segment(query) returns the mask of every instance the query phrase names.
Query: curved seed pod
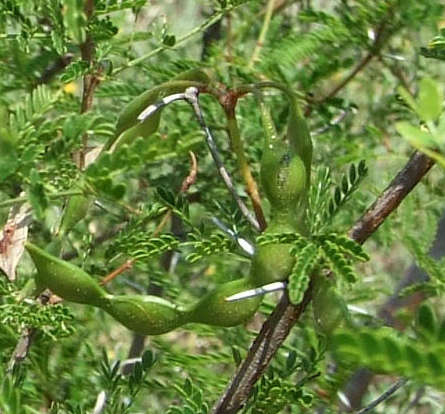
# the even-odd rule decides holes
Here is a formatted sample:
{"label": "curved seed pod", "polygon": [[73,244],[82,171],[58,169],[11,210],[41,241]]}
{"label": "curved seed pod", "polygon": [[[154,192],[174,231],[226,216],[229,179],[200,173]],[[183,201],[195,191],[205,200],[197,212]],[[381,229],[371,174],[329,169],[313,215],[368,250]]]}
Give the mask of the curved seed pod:
{"label": "curved seed pod", "polygon": [[[129,329],[142,334],[154,335],[168,332],[184,324],[192,322],[225,327],[239,325],[252,317],[260,305],[262,297],[255,297],[229,303],[226,298],[240,292],[278,280],[286,280],[294,264],[294,257],[289,253],[290,245],[284,243],[275,245],[260,246],[255,253],[249,278],[237,280],[224,284],[210,292],[195,304],[186,309],[178,307],[162,298],[150,296],[109,296],[92,277],[76,266],[52,256],[29,242],[26,246],[38,270],[36,282],[38,288],[48,288],[60,296],[71,301],[100,307]],[[267,232],[305,232],[304,217],[298,210],[304,210],[306,206],[312,151],[312,145],[306,124],[299,111],[296,101],[291,102],[287,135],[287,142],[278,139],[269,114],[262,108],[262,116],[266,131],[266,138],[261,165],[261,179],[264,191],[272,207],[273,215]],[[158,128],[159,118],[151,117],[147,118],[152,124],[139,123],[136,118],[143,109],[164,95],[179,92],[192,85],[191,81],[176,80],[166,83],[143,94],[125,108],[118,123],[117,134],[118,141],[110,143],[108,148],[116,148],[136,136],[147,136]],[[74,220],[75,215],[69,216],[62,221],[60,233],[65,235],[79,219]],[[326,302],[326,296],[334,297],[330,288],[324,288],[320,284],[316,293],[318,302]],[[80,196],[72,201],[74,206],[78,202],[80,208],[84,208],[89,201],[87,197]],[[318,318],[328,331],[332,322],[323,322],[317,313]],[[181,75],[196,77],[203,75],[199,73]],[[201,81],[208,82],[208,78],[202,77]]]}
{"label": "curved seed pod", "polygon": [[306,194],[307,171],[301,158],[292,154],[284,143],[275,143],[264,150],[261,163],[261,180],[264,191],[272,207],[272,213],[276,215],[283,213],[294,212]]}
{"label": "curved seed pod", "polygon": [[323,276],[319,276],[314,280],[313,301],[312,300],[315,326],[320,332],[329,336],[335,328],[339,327],[344,321],[348,321],[349,317],[348,311],[345,302],[336,291],[333,281]]}
{"label": "curved seed pod", "polygon": [[27,242],[25,246],[31,257],[37,269],[36,280],[37,290],[48,288],[57,295],[69,301],[97,306],[101,305],[104,299],[107,294],[90,275],[85,272],[80,268],[70,263],[57,258],[49,254],[31,243]]}
{"label": "curved seed pod", "polygon": [[312,145],[307,126],[300,113],[296,100],[290,98],[289,117],[286,140],[279,139],[269,111],[261,99],[259,101],[262,122],[265,133],[265,140],[260,173],[263,190],[272,207],[272,220],[269,230],[274,227],[274,221],[283,225],[296,226],[297,211],[305,208],[305,203],[309,182],[310,165],[312,156]]}
{"label": "curved seed pod", "polygon": [[310,175],[312,159],[313,146],[308,126],[302,114],[298,104],[297,99],[293,94],[291,99],[290,97],[290,103],[286,136],[293,153],[301,158],[304,164],[306,171],[306,179],[307,189],[309,188],[310,180]]}
{"label": "curved seed pod", "polygon": [[184,310],[161,298],[154,296],[141,296],[137,295],[115,296],[109,295],[104,303],[101,307],[114,318],[127,328],[142,335],[156,335],[168,332],[186,323]]}
{"label": "curved seed pod", "polygon": [[[305,214],[309,181],[310,166],[312,155],[312,146],[307,126],[299,111],[296,100],[290,102],[287,140],[283,140],[278,137],[272,118],[264,103],[260,100],[259,102],[263,126],[265,133],[265,139],[260,171],[262,187],[265,194],[270,203],[272,216],[265,233],[280,233],[291,232],[307,233],[305,222]],[[258,286],[277,281],[287,280],[296,260],[290,253],[291,244],[277,244],[275,245],[259,246],[253,258],[250,277],[254,285]]]}
{"label": "curved seed pod", "polygon": [[194,69],[180,74],[171,80],[155,87],[141,94],[124,107],[119,117],[116,128],[115,136],[105,145],[104,150],[115,150],[121,146],[130,142],[139,136],[146,137],[154,133],[158,129],[159,125],[162,108],[142,122],[137,119],[139,115],[145,108],[161,99],[162,97],[185,91],[188,87],[209,83],[210,79],[205,70],[199,69]]}
{"label": "curved seed pod", "polygon": [[187,312],[187,322],[191,322],[202,323],[215,326],[229,327],[238,325],[244,323],[254,315],[263,299],[260,296],[233,302],[229,302],[224,299],[234,294],[253,288],[251,281],[247,279],[240,279],[223,284],[207,294],[196,304],[191,307]]}

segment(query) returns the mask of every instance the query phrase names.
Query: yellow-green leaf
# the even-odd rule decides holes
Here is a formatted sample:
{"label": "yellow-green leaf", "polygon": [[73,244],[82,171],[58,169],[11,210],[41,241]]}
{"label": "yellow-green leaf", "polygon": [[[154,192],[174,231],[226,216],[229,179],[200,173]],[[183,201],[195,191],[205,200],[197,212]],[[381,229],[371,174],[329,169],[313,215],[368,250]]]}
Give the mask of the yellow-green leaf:
{"label": "yellow-green leaf", "polygon": [[425,121],[434,121],[438,119],[442,111],[443,94],[441,89],[437,83],[433,79],[427,78],[421,79],[420,86],[417,107],[417,112],[420,117]]}
{"label": "yellow-green leaf", "polygon": [[397,131],[416,148],[421,149],[425,147],[429,148],[433,148],[436,146],[436,142],[432,134],[408,123],[408,122],[403,121],[397,123],[396,126]]}

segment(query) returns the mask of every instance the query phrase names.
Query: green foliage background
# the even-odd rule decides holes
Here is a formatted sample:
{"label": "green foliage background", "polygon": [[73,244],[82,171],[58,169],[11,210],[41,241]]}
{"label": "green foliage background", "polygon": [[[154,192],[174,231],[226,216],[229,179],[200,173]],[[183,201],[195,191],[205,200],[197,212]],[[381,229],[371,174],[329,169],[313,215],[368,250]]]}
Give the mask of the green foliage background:
{"label": "green foliage background", "polygon": [[[276,80],[298,92],[306,109],[314,143],[313,188],[322,188],[310,221],[320,231],[329,221],[329,231],[345,233],[409,158],[413,149],[396,131],[397,120],[419,125],[419,118],[399,96],[399,85],[416,94],[420,78],[429,77],[443,82],[443,62],[423,57],[419,51],[438,33],[444,17],[441,0],[278,1],[257,62],[248,68],[264,19],[266,1],[195,1],[95,0],[92,15],[88,20],[78,0],[5,0],[0,5],[0,223],[6,222],[8,201],[24,193],[33,207],[32,240],[43,247],[51,244],[68,191],[74,191],[85,177],[98,201],[63,241],[63,255],[100,279],[131,257],[139,258],[131,270],[116,278],[107,289],[115,293],[157,293],[178,303],[189,303],[214,286],[248,273],[248,259],[209,221],[213,215],[234,228],[245,238],[254,242],[256,235],[240,215],[218,175],[194,115],[184,103],[175,103],[164,110],[159,131],[145,141],[137,140],[124,151],[82,173],[73,159],[86,138],[90,148],[102,145],[113,135],[120,108],[144,91],[188,69],[209,66],[228,87],[264,79]],[[23,258],[16,283],[0,282],[1,411],[7,413],[91,413],[100,392],[106,392],[106,413],[208,413],[277,300],[267,296],[258,315],[246,326],[224,329],[192,324],[163,336],[146,338],[143,356],[129,375],[121,374],[134,336],[101,311],[88,307],[63,303],[53,307],[41,307],[31,300],[22,302],[18,298],[34,271],[28,256]],[[442,412],[444,378],[410,368],[411,357],[400,350],[403,369],[382,359],[367,358],[374,348],[364,340],[344,340],[352,333],[346,329],[331,340],[317,333],[307,311],[272,363],[266,376],[258,383],[243,412],[264,413],[337,412],[338,394],[355,365],[366,362],[383,373],[405,375],[413,379],[381,412],[402,413],[422,383],[432,384],[417,405],[431,412]],[[430,343],[428,362],[416,361],[421,367],[437,358],[444,367],[441,296],[443,292],[444,267],[427,256],[443,206],[444,171],[435,168],[375,234],[366,249],[372,260],[354,267],[359,279],[352,287],[340,282],[335,290],[352,309],[351,317],[373,341],[386,341],[387,330],[372,336],[382,324],[376,309],[394,289],[413,259],[430,274],[428,308],[435,322],[429,337],[408,311],[403,315],[411,336],[409,347],[421,352]],[[237,116],[252,172],[258,178],[263,132],[255,100],[250,95],[238,101]],[[229,171],[233,172],[239,194],[247,197],[225,129],[224,114],[214,98],[203,95],[203,109]],[[28,356],[11,374],[6,373],[14,347],[26,326],[40,328]],[[173,205],[177,216],[171,229],[177,237],[160,236],[149,254],[143,254],[164,212]],[[281,95],[272,93],[265,97],[280,132],[285,129],[287,104]],[[91,109],[81,114],[83,78],[95,73],[100,79]],[[177,197],[183,179],[189,174],[189,150],[198,156],[199,176],[186,197]],[[369,172],[352,194],[351,165],[365,160]],[[203,32],[221,16],[221,36],[208,45],[203,40]],[[89,62],[82,60],[81,49],[87,39],[95,45],[95,57]],[[367,398],[371,399],[383,391],[388,381],[384,377],[373,384]],[[365,62],[352,80],[332,93],[361,62]],[[168,249],[174,249],[174,266],[166,266]],[[406,338],[393,339],[397,349],[406,349]],[[345,115],[341,122],[332,124],[332,119]],[[343,176],[349,177],[349,185],[341,185]],[[330,214],[329,199],[336,203]]]}

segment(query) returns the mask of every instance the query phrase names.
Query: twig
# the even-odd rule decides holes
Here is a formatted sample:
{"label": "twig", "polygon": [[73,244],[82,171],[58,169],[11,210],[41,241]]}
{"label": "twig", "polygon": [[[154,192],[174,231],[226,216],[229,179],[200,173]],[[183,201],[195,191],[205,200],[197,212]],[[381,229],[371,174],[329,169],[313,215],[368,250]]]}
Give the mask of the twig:
{"label": "twig", "polygon": [[126,69],[134,66],[166,50],[172,50],[176,48],[181,45],[194,35],[203,31],[214,24],[218,21],[228,12],[234,9],[239,6],[233,6],[217,12],[211,17],[200,25],[193,29],[189,32],[183,36],[177,39],[175,45],[172,47],[164,45],[160,46],[148,53],[128,62],[122,66],[117,68],[113,72],[113,76],[120,72]]}
{"label": "twig", "polygon": [[116,269],[103,278],[100,282],[101,285],[105,285],[111,281],[116,277],[127,270],[132,268],[134,261],[135,260],[131,259],[129,260],[128,260]]}
{"label": "twig", "polygon": [[232,148],[236,156],[238,163],[238,167],[245,183],[247,193],[251,201],[256,218],[262,231],[266,228],[267,225],[265,217],[262,209],[258,186],[251,172],[249,164],[246,158],[244,148],[235,114],[234,107],[230,106],[229,107],[225,107],[227,119],[227,128],[231,142]]}
{"label": "twig", "polygon": [[416,392],[416,393],[414,397],[403,412],[402,414],[406,414],[419,403],[421,398],[424,396],[425,392],[425,387],[420,387]]}
{"label": "twig", "polygon": [[383,394],[373,401],[366,407],[365,407],[357,412],[356,414],[365,414],[370,412],[379,404],[387,399],[399,389],[405,385],[407,383],[407,379],[402,378],[404,379],[400,379],[395,383],[386,391]]}
{"label": "twig", "polygon": [[386,19],[380,23],[377,29],[373,43],[369,51],[348,75],[340,82],[335,86],[324,96],[314,101],[319,104],[324,102],[334,97],[341,90],[363,70],[368,64],[378,53],[381,49],[384,43],[385,38],[384,33],[386,26]]}
{"label": "twig", "polygon": [[197,176],[198,168],[197,160],[195,154],[191,151],[189,151],[189,153],[191,161],[191,166],[190,171],[187,177],[183,180],[180,191],[182,193],[186,193],[188,190],[196,181]]}
{"label": "twig", "polygon": [[[2,202],[0,202],[0,208],[10,207],[17,204],[21,204],[29,200],[27,196],[21,196],[15,198],[9,199]],[[46,196],[50,199],[54,199],[61,198],[69,196],[81,195],[84,194],[80,191],[76,190],[70,190],[68,191],[50,194],[46,194]]]}
{"label": "twig", "polygon": [[275,0],[268,0],[267,4],[263,23],[255,48],[253,52],[250,60],[248,66],[251,70],[258,59],[266,37],[267,31],[268,31],[275,4]]}
{"label": "twig", "polygon": [[[311,285],[306,292],[302,303],[297,306],[290,304],[287,294],[285,293],[274,311],[264,324],[256,339],[251,346],[245,359],[239,367],[229,383],[223,395],[213,408],[212,414],[224,414],[237,412],[247,399],[256,382],[266,370],[271,360],[283,342],[311,299]],[[425,175],[435,162],[420,152],[415,152],[404,167],[397,175],[374,203],[352,228],[348,236],[360,243],[364,243],[377,229],[380,225],[397,207],[405,197]]]}
{"label": "twig", "polygon": [[[182,194],[188,191],[189,187],[195,183],[197,175],[197,162],[195,154],[190,150],[189,154],[191,158],[191,168],[189,173],[187,177],[183,180],[180,191]],[[153,237],[156,237],[160,233],[172,216],[172,210],[173,209],[169,208],[161,220],[161,221],[155,229],[153,233]]]}
{"label": "twig", "polygon": [[258,222],[238,195],[233,185],[231,178],[222,161],[210,130],[206,124],[199,104],[198,93],[198,89],[194,87],[189,87],[184,94],[185,99],[192,107],[199,123],[205,134],[206,140],[213,159],[217,167],[218,171],[226,186],[232,195],[241,211],[246,218],[256,230],[260,231],[260,226]]}
{"label": "twig", "polygon": [[341,123],[346,117],[349,113],[349,110],[345,109],[347,110],[342,110],[339,115],[330,120],[328,124],[317,129],[311,132],[311,136],[317,136],[322,134],[326,132],[333,127]]}
{"label": "twig", "polygon": [[245,239],[238,236],[236,232],[229,228],[216,217],[212,215],[211,221],[221,230],[237,243],[238,246],[249,256],[253,256],[255,251],[255,247],[251,243]]}

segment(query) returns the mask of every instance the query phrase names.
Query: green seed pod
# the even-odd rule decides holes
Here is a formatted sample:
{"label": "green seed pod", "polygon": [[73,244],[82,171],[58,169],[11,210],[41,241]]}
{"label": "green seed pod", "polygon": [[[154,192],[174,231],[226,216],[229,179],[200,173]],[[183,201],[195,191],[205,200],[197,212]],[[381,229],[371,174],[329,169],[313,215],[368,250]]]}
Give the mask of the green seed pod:
{"label": "green seed pod", "polygon": [[265,134],[265,140],[261,165],[261,181],[263,190],[271,205],[272,217],[267,231],[290,231],[281,229],[286,227],[292,231],[306,232],[304,224],[304,212],[306,207],[310,176],[310,168],[312,156],[312,145],[307,125],[299,110],[296,99],[291,96],[290,101],[288,126],[285,140],[279,138],[275,130],[271,116],[264,103],[260,100],[261,117]]}
{"label": "green seed pod", "polygon": [[133,331],[143,335],[159,335],[170,331],[184,324],[185,315],[184,310],[161,298],[154,296],[139,296],[135,295],[117,296],[109,295],[106,300],[102,308],[124,326]]}
{"label": "green seed pod", "polygon": [[294,257],[290,253],[291,245],[287,244],[276,244],[274,245],[258,246],[252,260],[252,264],[250,273],[250,277],[254,286],[259,286],[278,281],[283,281],[287,279],[294,265],[295,261]]}
{"label": "green seed pod", "polygon": [[313,147],[308,126],[302,114],[295,96],[290,101],[287,130],[286,137],[292,150],[292,153],[299,156],[303,161],[306,171],[306,179],[307,189],[309,188],[310,180],[310,175],[312,159]]}
{"label": "green seed pod", "polygon": [[261,163],[261,180],[264,192],[270,203],[272,210],[272,214],[291,211],[295,211],[306,192],[307,173],[303,162],[301,158],[292,154],[284,143],[275,143],[270,145],[264,150]]}
{"label": "green seed pod", "polygon": [[345,302],[337,292],[333,281],[323,276],[319,276],[314,280],[313,299],[312,303],[315,326],[321,333],[329,336],[336,328],[346,321],[349,321],[349,314]]}
{"label": "green seed pod", "polygon": [[139,115],[145,108],[161,99],[162,97],[185,91],[188,87],[200,84],[206,84],[211,81],[205,70],[195,69],[180,74],[171,80],[155,87],[141,94],[124,107],[120,115],[117,123],[115,135],[105,146],[104,150],[115,150],[123,145],[131,142],[139,136],[147,137],[156,132],[159,126],[162,108],[142,122],[137,119]]}
{"label": "green seed pod", "polygon": [[204,296],[199,302],[191,307],[187,313],[187,322],[192,322],[225,327],[235,326],[245,322],[253,316],[261,303],[262,297],[255,297],[238,301],[230,302],[224,300],[228,297],[235,294],[252,288],[251,280],[239,279],[224,284],[218,287]]}
{"label": "green seed pod", "polygon": [[[28,242],[26,246],[38,270],[36,281],[38,289],[48,288],[65,299],[102,308],[126,327],[141,334],[154,335],[165,333],[187,323],[201,323],[217,326],[230,327],[246,322],[257,310],[263,298],[255,297],[229,303],[226,298],[240,292],[275,281],[287,279],[294,265],[295,258],[290,254],[290,244],[278,244],[258,247],[253,258],[250,276],[224,284],[211,291],[195,304],[185,309],[177,306],[161,298],[150,296],[113,296],[106,293],[97,282],[81,269],[53,256]],[[278,140],[270,115],[262,104],[261,106],[263,122],[266,132],[266,138],[261,165],[261,178],[263,189],[272,207],[272,217],[267,232],[306,232],[304,221],[312,153],[312,145],[306,124],[299,111],[296,100],[291,100],[287,136],[286,140]],[[197,82],[209,83],[207,75],[200,70],[183,74],[173,80],[144,93],[126,107],[119,118],[115,137],[106,148],[113,150],[138,136],[147,136],[157,130],[160,117],[160,111],[141,123],[136,119],[140,112],[163,96],[183,91]],[[85,213],[90,201],[85,196],[76,196],[71,199],[60,227],[59,234],[66,234]],[[327,297],[334,297],[335,290],[318,284],[313,301],[327,303]],[[332,322],[321,318],[321,311],[314,306],[314,313],[319,324],[327,330],[331,329]],[[81,209],[81,213],[76,215],[73,211]],[[338,318],[334,315],[335,324]]]}
{"label": "green seed pod", "polygon": [[48,288],[57,295],[69,301],[97,306],[101,306],[106,293],[91,276],[78,267],[70,263],[57,258],[51,255],[34,245],[28,242],[25,246],[31,257],[37,269],[36,282],[37,290]]}

